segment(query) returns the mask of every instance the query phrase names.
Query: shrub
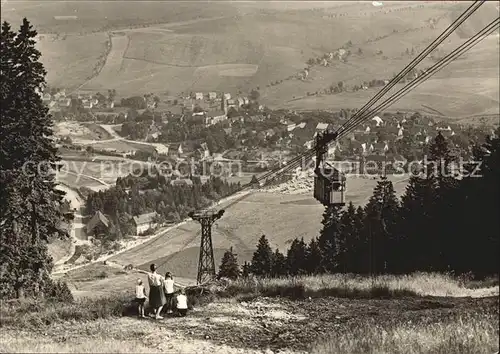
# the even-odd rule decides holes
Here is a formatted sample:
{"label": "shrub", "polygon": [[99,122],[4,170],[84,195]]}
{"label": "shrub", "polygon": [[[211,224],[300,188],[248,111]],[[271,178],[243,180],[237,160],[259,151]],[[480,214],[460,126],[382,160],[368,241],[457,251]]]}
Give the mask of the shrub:
{"label": "shrub", "polygon": [[46,296],[51,300],[57,302],[72,303],[74,302],[74,298],[66,282],[58,281],[52,281],[52,283],[49,287]]}

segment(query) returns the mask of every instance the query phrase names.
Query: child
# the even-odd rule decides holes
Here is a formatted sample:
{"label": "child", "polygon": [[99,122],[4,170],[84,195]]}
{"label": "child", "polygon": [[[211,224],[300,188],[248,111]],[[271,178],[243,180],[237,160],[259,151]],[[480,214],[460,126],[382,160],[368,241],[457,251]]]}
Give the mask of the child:
{"label": "child", "polygon": [[164,280],[165,290],[167,311],[168,315],[173,313],[173,309],[172,302],[173,304],[174,287],[174,281],[172,276],[170,272],[167,272],[165,276],[165,282]]}
{"label": "child", "polygon": [[181,288],[180,293],[176,298],[177,306],[177,310],[178,314],[182,317],[186,316],[188,308],[187,301],[187,297],[185,294],[185,289],[183,288]]}
{"label": "child", "polygon": [[141,279],[138,279],[137,281],[136,290],[135,288],[136,297],[135,301],[137,302],[138,306],[138,317],[140,318],[144,318],[146,317],[144,311],[144,306],[146,299],[146,293],[145,288]]}

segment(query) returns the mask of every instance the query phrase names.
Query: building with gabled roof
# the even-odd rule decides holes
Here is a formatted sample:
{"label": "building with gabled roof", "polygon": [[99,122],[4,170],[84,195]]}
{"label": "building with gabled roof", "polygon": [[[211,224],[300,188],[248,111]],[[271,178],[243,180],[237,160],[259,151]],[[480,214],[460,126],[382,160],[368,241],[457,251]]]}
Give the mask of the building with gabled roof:
{"label": "building with gabled roof", "polygon": [[135,233],[136,235],[140,235],[142,234],[150,229],[154,228],[158,225],[156,220],[158,216],[159,215],[155,212],[150,212],[152,213],[147,213],[136,216],[133,217],[133,222],[135,229]]}
{"label": "building with gabled roof", "polygon": [[86,231],[87,235],[92,236],[96,236],[100,234],[105,233],[109,230],[111,224],[109,220],[101,211],[97,211],[94,215],[89,221],[86,226]]}

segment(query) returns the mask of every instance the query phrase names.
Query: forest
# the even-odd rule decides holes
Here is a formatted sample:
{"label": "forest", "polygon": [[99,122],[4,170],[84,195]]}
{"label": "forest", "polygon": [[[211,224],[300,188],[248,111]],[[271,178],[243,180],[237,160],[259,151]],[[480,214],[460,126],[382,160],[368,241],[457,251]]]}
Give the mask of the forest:
{"label": "forest", "polygon": [[131,234],[131,219],[135,216],[151,212],[158,212],[159,223],[170,222],[178,222],[187,217],[189,211],[207,207],[215,201],[235,192],[240,188],[240,184],[230,183],[217,177],[211,177],[203,183],[199,177],[193,177],[184,185],[172,185],[170,178],[160,174],[149,174],[145,170],[143,175],[138,177],[130,175],[126,177],[117,179],[116,186],[107,190],[90,193],[86,201],[86,214],[92,215],[99,211],[108,216],[113,226],[109,235],[105,236],[112,241]]}
{"label": "forest", "polygon": [[[357,208],[351,203],[344,210],[337,206],[327,207],[324,212],[321,233],[307,244],[303,239],[295,238],[284,254],[277,250],[273,251],[265,234],[261,237],[251,262],[243,265],[243,276],[251,274],[261,277],[276,277],[328,273],[349,273],[365,275],[394,274],[409,274],[413,272],[448,272],[454,274],[471,274],[478,278],[497,274],[499,267],[497,252],[499,244],[499,176],[500,130],[496,130],[496,137],[487,139],[485,144],[474,148],[474,161],[465,166],[461,178],[451,177],[450,166],[453,161],[446,139],[439,133],[429,148],[429,164],[417,174],[411,176],[405,193],[400,200],[396,197],[392,182],[382,176],[366,206]],[[231,264],[237,259],[228,251],[221,265],[221,275],[233,278],[240,275]]]}

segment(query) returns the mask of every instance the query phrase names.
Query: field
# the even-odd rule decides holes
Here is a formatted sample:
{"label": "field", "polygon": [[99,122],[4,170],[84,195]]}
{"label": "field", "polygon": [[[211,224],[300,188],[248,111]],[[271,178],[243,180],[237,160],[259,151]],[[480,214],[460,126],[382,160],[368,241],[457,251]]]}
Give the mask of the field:
{"label": "field", "polygon": [[[478,115],[498,114],[499,98],[498,87],[499,83],[498,48],[498,36],[490,36],[469,52],[459,59],[453,62],[428,80],[416,88],[392,106],[391,110],[406,110],[419,109],[428,113],[451,117],[464,117]],[[333,95],[326,95],[292,100],[281,105],[285,108],[298,110],[315,109],[325,109],[338,106],[360,106],[372,98],[378,92],[377,88],[364,91],[359,91],[355,93],[345,93]],[[386,72],[388,76],[406,66],[406,61],[400,61],[396,67],[387,65],[387,63],[380,59],[368,67],[370,71],[384,65],[386,69],[380,68],[380,72]],[[361,62],[353,60],[345,74],[345,78],[340,75],[339,79],[348,79],[348,75],[354,76],[354,72],[365,69]],[[315,80],[311,83],[303,83],[303,90],[315,92]],[[316,80],[316,76],[320,77],[328,68],[322,68],[322,71],[312,71],[310,75]],[[404,85],[398,85],[383,97],[387,98]],[[323,88],[327,87],[328,80],[323,83]],[[471,99],[464,99],[466,95]],[[497,48],[493,52],[491,48]]]}
{"label": "field", "polygon": [[66,171],[70,174],[80,175],[89,178],[95,178],[105,183],[114,184],[117,177],[122,177],[127,175],[132,172],[133,168],[139,168],[143,165],[139,162],[135,163],[126,160],[122,161],[106,161],[101,162],[75,161],[63,161],[64,165],[60,175],[64,175]]}
{"label": "field", "polygon": [[65,122],[59,122],[54,125],[54,134],[60,138],[69,137],[73,142],[93,140],[105,140],[114,138],[107,131],[97,124],[91,123]]}
{"label": "field", "polygon": [[[40,42],[43,60],[49,74],[49,83],[87,90],[117,89],[119,97],[152,92],[160,95],[167,91],[171,94],[192,91],[206,91],[247,92],[259,86],[262,104],[295,109],[358,107],[375,93],[370,91],[302,99],[306,94],[327,89],[341,80],[348,86],[375,79],[389,78],[413,58],[403,53],[408,48],[418,51],[437,37],[467,5],[463,3],[387,3],[377,8],[369,2],[319,4],[306,2],[283,5],[265,2],[220,4],[216,3],[177,2],[170,4],[168,13],[160,10],[161,4],[149,4],[109,2],[90,6],[83,3],[60,3],[48,1],[36,5],[31,2],[16,2],[15,11],[6,6],[2,16],[11,21],[19,21],[20,16],[25,15],[34,22],[44,37]],[[424,110],[423,104],[448,116],[460,116],[498,113],[498,39],[492,39],[467,55],[466,59],[454,63],[396,105],[397,109]],[[446,54],[489,22],[498,11],[494,3],[487,3],[443,43],[438,55]],[[330,67],[314,66],[305,82],[293,78],[304,68],[307,60],[336,50],[349,41],[353,42],[348,63],[337,62]],[[56,20],[53,13],[78,16],[75,20]],[[280,81],[278,85],[268,85]]]}

